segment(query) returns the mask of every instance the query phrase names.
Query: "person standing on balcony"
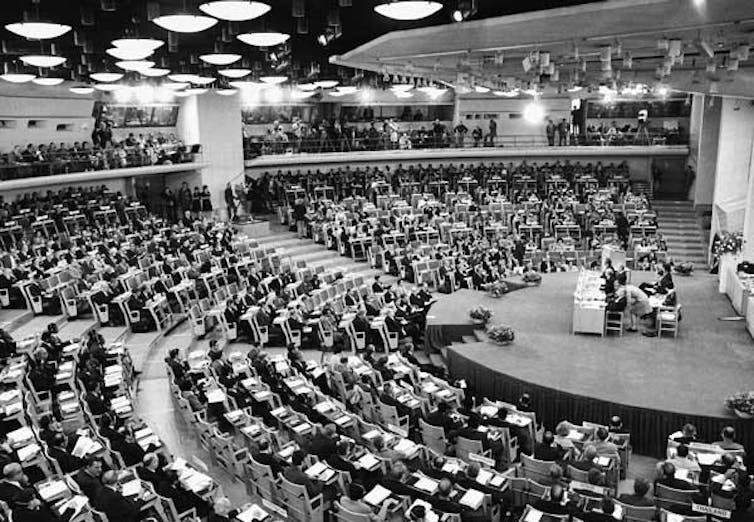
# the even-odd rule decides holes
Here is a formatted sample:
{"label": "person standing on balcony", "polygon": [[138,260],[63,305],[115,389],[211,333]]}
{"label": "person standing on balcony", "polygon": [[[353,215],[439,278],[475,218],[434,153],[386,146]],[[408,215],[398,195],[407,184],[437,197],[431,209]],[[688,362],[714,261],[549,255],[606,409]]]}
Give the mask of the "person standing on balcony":
{"label": "person standing on balcony", "polygon": [[557,128],[558,132],[558,146],[566,146],[568,143],[568,125],[567,121],[564,117],[559,123]]}
{"label": "person standing on balcony", "polygon": [[228,220],[235,221],[237,217],[236,197],[233,191],[233,188],[230,182],[228,182],[224,191],[224,199],[226,203]]}
{"label": "person standing on balcony", "polygon": [[496,119],[492,118],[489,121],[488,132],[486,136],[485,134],[484,141],[484,146],[488,146],[493,147],[495,146],[495,140],[497,136],[497,124]]}
{"label": "person standing on balcony", "polygon": [[456,143],[458,148],[464,148],[465,136],[468,132],[468,128],[464,125],[462,121],[458,121],[460,122],[455,126],[454,130],[456,137]]}
{"label": "person standing on balcony", "polygon": [[552,120],[550,119],[547,124],[546,128],[546,132],[548,144],[550,146],[554,146],[554,144],[555,132],[556,128]]}

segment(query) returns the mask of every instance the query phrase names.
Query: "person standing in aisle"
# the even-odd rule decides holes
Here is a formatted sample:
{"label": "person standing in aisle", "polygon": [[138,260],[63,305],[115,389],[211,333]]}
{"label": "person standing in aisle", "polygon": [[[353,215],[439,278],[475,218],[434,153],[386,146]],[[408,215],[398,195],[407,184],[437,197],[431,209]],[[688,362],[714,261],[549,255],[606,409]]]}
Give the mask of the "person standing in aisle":
{"label": "person standing in aisle", "polygon": [[233,191],[233,188],[230,182],[228,182],[224,191],[224,197],[227,209],[228,220],[235,221],[237,217],[236,197]]}
{"label": "person standing in aisle", "polygon": [[211,218],[213,210],[211,199],[211,195],[208,186],[204,185],[202,189],[201,196],[201,208],[202,218]]}

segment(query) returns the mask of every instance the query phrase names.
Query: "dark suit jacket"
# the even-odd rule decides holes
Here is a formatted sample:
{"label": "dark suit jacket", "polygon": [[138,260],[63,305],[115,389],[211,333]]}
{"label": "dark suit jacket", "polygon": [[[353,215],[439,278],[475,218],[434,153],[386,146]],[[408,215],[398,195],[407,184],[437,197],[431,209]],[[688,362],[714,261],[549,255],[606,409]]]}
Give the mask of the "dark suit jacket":
{"label": "dark suit jacket", "polygon": [[12,511],[13,522],[57,522],[57,520],[53,514],[45,506],[41,506],[40,509],[32,510],[26,507],[14,507]]}
{"label": "dark suit jacket", "polygon": [[568,507],[560,504],[561,503],[550,501],[551,500],[540,499],[533,505],[536,509],[550,514],[557,515],[563,515],[571,513]]}
{"label": "dark suit jacket", "polygon": [[94,502],[95,507],[105,513],[109,520],[116,520],[120,522],[138,522],[140,509],[138,504],[126,498],[122,494],[107,487],[103,487]]}
{"label": "dark suit jacket", "polygon": [[562,456],[561,451],[558,447],[551,447],[541,443],[537,444],[534,450],[534,458],[539,460],[548,461],[555,461],[559,460]]}
{"label": "dark suit jacket", "polygon": [[446,513],[460,513],[466,509],[460,504],[450,500],[444,499],[434,496],[428,499],[428,501],[432,506],[436,510]]}
{"label": "dark suit jacket", "polygon": [[340,471],[349,472],[354,479],[357,471],[354,465],[350,462],[344,459],[340,455],[334,454],[327,458],[326,460],[329,465],[335,469]]}
{"label": "dark suit jacket", "polygon": [[625,504],[633,506],[642,507],[647,507],[655,505],[653,500],[644,496],[640,496],[633,494],[623,494],[618,497],[618,501]]}
{"label": "dark suit jacket", "polygon": [[690,491],[697,490],[698,488],[689,482],[673,477],[669,478],[664,478],[659,480],[654,484],[661,484],[672,489]]}
{"label": "dark suit jacket", "polygon": [[306,487],[309,496],[313,497],[323,491],[323,484],[314,481],[302,471],[294,467],[288,467],[282,472],[286,479],[293,483],[303,485]]}
{"label": "dark suit jacket", "polygon": [[413,497],[418,496],[417,493],[418,490],[412,488],[406,484],[402,482],[387,477],[380,480],[380,485],[381,485],[396,495]]}
{"label": "dark suit jacket", "polygon": [[103,487],[101,480],[97,477],[93,477],[87,473],[86,473],[84,469],[80,469],[74,476],[74,479],[80,487],[82,492],[92,501],[98,497]]}
{"label": "dark suit jacket", "polygon": [[49,455],[57,461],[61,468],[62,472],[67,474],[76,471],[81,467],[82,463],[81,459],[75,457],[67,451],[58,447],[50,446],[48,450]]}
{"label": "dark suit jacket", "polygon": [[336,453],[337,449],[336,440],[329,438],[322,434],[318,434],[312,439],[309,450],[312,454],[316,455],[321,459],[325,459]]}
{"label": "dark suit jacket", "polygon": [[278,459],[274,455],[267,453],[256,452],[252,454],[253,459],[260,464],[270,466],[274,475],[276,475],[282,472],[287,463]]}
{"label": "dark suit jacket", "polygon": [[0,480],[0,500],[10,504],[14,497],[20,493],[24,489],[16,485],[8,482],[4,480]]}

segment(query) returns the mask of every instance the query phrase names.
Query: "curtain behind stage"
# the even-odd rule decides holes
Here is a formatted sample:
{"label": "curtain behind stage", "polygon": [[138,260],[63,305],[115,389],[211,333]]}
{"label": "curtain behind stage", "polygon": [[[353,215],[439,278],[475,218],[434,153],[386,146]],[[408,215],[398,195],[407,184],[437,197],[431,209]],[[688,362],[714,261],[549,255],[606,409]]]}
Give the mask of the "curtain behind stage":
{"label": "curtain behind stage", "polygon": [[[543,422],[547,429],[554,429],[558,421],[567,420],[579,425],[584,421],[606,424],[612,415],[620,415],[626,428],[631,434],[631,445],[634,453],[665,459],[668,435],[676,431],[686,422],[696,425],[701,441],[708,442],[719,440],[722,428],[729,425],[735,428],[738,442],[744,445],[749,456],[754,448],[754,421],[723,417],[716,418],[661,411],[623,405],[589,397],[579,396],[523,381],[491,369],[478,362],[465,357],[462,353],[463,348],[449,348],[448,353],[448,365],[453,379],[465,379],[471,393],[478,397],[515,403],[524,392],[531,394],[533,408],[537,415],[538,422]],[[655,386],[658,394],[673,393],[696,393],[693,384],[684,390],[667,389],[662,382],[647,382],[645,386]],[[610,382],[605,382],[605,387],[610,386]]]}

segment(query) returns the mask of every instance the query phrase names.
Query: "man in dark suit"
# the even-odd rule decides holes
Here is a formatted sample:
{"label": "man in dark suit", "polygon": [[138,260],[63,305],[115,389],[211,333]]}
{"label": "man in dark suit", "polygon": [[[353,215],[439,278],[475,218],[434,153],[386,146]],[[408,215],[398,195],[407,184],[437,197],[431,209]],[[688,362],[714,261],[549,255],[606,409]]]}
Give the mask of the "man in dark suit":
{"label": "man in dark suit", "polygon": [[569,464],[569,465],[579,470],[587,472],[593,468],[598,468],[601,472],[601,467],[594,462],[594,460],[597,456],[597,450],[595,446],[586,446],[580,460],[572,461]]}
{"label": "man in dark suit", "polygon": [[[34,496],[34,492],[31,488],[27,488],[18,493],[9,504],[12,509],[12,518],[13,522],[57,522],[57,519],[46,505],[42,504],[40,500]],[[64,514],[64,519],[70,518],[70,512]]]}
{"label": "man in dark suit", "polygon": [[452,500],[451,496],[453,492],[453,482],[448,478],[444,478],[440,480],[436,494],[428,499],[433,508],[444,513],[460,513],[465,509],[460,504]]}
{"label": "man in dark suit", "polygon": [[466,427],[458,431],[458,437],[462,437],[471,440],[477,440],[482,442],[483,449],[487,451],[489,444],[486,433],[479,431],[479,420],[477,416],[472,416],[468,419]]}
{"label": "man in dark suit", "polygon": [[533,457],[538,460],[549,461],[559,461],[562,457],[562,451],[558,446],[554,444],[554,436],[553,432],[548,430],[543,434],[542,441],[535,446]]}
{"label": "man in dark suit", "polygon": [[476,480],[482,467],[476,462],[471,462],[467,468],[464,474],[459,474],[457,481],[458,485],[466,489],[475,489],[492,496],[493,503],[502,503],[504,499],[504,495],[500,488],[496,488],[479,482]]}
{"label": "man in dark suit", "polygon": [[102,477],[102,482],[103,486],[93,502],[95,508],[104,512],[107,516],[109,520],[117,520],[121,522],[138,522],[140,513],[140,501],[133,501],[123,496],[117,489],[117,472],[113,471],[106,471]]}
{"label": "man in dark suit", "polygon": [[350,449],[350,443],[344,440],[337,443],[337,452],[326,459],[327,463],[334,469],[350,473],[351,477],[355,478],[357,471],[355,466],[347,459]]}
{"label": "man in dark suit", "polygon": [[381,485],[396,495],[409,497],[417,495],[417,490],[407,485],[406,481],[408,477],[408,471],[405,465],[402,461],[395,461],[387,475],[380,482]]}
{"label": "man in dark suit", "polygon": [[673,489],[690,491],[699,489],[690,482],[675,477],[675,467],[672,463],[665,461],[661,467],[662,477],[655,482],[655,487],[659,484]]}
{"label": "man in dark suit", "polygon": [[28,479],[24,473],[20,464],[14,462],[5,465],[3,469],[3,478],[0,482],[0,500],[8,504],[23,491],[27,488]]}
{"label": "man in dark suit", "polygon": [[536,502],[533,507],[540,511],[554,515],[568,515],[571,511],[567,505],[563,505],[562,503],[564,495],[564,488],[560,485],[555,484],[550,489],[549,499],[541,499]]}
{"label": "man in dark suit", "polygon": [[151,483],[157,491],[162,487],[162,483],[167,480],[165,472],[160,468],[159,457],[154,453],[146,453],[142,460],[142,465],[136,469],[138,475],[141,480]]}
{"label": "man in dark suit", "polygon": [[304,460],[305,454],[299,450],[293,453],[292,458],[292,464],[286,468],[283,472],[284,477],[289,481],[296,484],[304,485],[310,498],[315,496],[324,491],[321,483],[313,481],[302,469],[302,465]]}
{"label": "man in dark suit", "polygon": [[287,462],[275,457],[270,450],[270,444],[268,439],[262,437],[257,444],[257,450],[252,451],[251,455],[254,460],[260,464],[270,466],[275,477],[280,473],[281,473],[288,464]]}
{"label": "man in dark suit", "polygon": [[81,467],[82,463],[81,459],[75,457],[66,449],[67,443],[66,436],[62,433],[55,433],[53,436],[52,442],[48,450],[49,456],[57,461],[63,473],[67,474],[76,471]]}
{"label": "man in dark suit", "polygon": [[427,423],[437,427],[441,427],[445,430],[446,434],[455,427],[455,421],[449,416],[449,405],[443,401],[438,403],[437,409],[428,414],[425,419]]}
{"label": "man in dark suit", "polygon": [[337,427],[333,424],[326,424],[323,430],[313,437],[308,451],[321,459],[326,459],[337,452]]}
{"label": "man in dark suit", "polygon": [[92,501],[97,498],[100,493],[103,486],[100,478],[102,474],[103,466],[102,458],[90,455],[87,455],[84,459],[84,466],[74,475],[74,479],[79,486],[82,492]]}
{"label": "man in dark suit", "polygon": [[618,500],[624,504],[641,507],[647,507],[654,506],[654,503],[652,499],[645,497],[649,490],[649,484],[646,479],[639,477],[634,480],[634,493],[630,494],[626,493],[619,496]]}

